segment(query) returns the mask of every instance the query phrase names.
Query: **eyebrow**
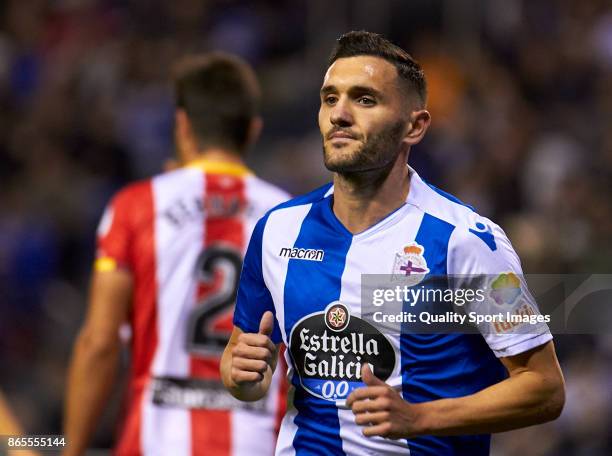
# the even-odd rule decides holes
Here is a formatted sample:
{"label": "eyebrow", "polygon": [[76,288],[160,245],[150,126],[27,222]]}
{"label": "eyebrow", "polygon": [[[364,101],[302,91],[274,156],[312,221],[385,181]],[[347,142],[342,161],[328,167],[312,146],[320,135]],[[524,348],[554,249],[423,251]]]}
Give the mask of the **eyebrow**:
{"label": "eyebrow", "polygon": [[[369,86],[358,85],[356,86],[351,86],[349,90],[348,89],[349,94],[370,94],[378,98],[384,98],[383,93]],[[320,91],[320,95],[323,96],[330,93],[337,93],[338,91],[335,85],[328,85],[323,87],[322,87]]]}

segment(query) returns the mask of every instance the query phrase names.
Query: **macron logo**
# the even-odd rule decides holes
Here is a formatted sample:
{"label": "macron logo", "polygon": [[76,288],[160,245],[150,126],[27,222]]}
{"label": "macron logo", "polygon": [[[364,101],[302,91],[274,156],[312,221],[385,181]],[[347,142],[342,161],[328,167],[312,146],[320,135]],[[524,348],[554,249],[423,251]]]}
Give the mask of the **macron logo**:
{"label": "macron logo", "polygon": [[305,260],[312,261],[322,261],[324,257],[324,251],[320,249],[311,249],[297,248],[281,248],[279,256],[289,258]]}

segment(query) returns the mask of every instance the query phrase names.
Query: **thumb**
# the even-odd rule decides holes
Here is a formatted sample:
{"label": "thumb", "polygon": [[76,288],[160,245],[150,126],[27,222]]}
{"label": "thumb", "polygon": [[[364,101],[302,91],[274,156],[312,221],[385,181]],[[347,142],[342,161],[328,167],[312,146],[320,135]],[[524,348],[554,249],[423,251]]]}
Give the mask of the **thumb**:
{"label": "thumb", "polygon": [[386,385],[386,383],[374,375],[368,363],[365,363],[362,368],[362,379],[364,383],[368,386],[375,386]]}
{"label": "thumb", "polygon": [[259,329],[259,334],[270,336],[272,333],[274,325],[274,317],[271,311],[266,311],[263,315],[260,322]]}

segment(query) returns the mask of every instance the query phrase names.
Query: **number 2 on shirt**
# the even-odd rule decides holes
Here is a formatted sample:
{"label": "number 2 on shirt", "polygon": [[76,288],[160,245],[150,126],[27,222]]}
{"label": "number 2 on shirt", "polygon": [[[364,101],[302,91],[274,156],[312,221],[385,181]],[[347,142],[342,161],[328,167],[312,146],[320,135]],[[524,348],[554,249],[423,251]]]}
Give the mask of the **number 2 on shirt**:
{"label": "number 2 on shirt", "polygon": [[[197,259],[195,273],[200,285],[214,287],[192,310],[188,319],[187,328],[187,351],[194,354],[217,355],[223,351],[229,339],[229,333],[214,327],[226,315],[235,302],[242,263],[241,254],[233,247],[221,244],[215,244],[205,249]],[[217,280],[218,274],[221,274],[221,280]]]}

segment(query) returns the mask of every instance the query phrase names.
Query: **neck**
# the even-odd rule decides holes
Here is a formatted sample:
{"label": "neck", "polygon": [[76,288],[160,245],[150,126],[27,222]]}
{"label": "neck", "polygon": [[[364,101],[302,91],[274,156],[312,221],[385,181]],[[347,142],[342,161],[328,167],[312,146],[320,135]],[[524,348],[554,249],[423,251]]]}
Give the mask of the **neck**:
{"label": "neck", "polygon": [[234,152],[225,149],[215,148],[208,148],[191,155],[188,159],[185,160],[185,164],[188,164],[199,161],[220,162],[229,163],[233,163],[241,165],[244,165],[244,162],[241,156]]}
{"label": "neck", "polygon": [[351,233],[356,234],[366,230],[384,218],[390,213],[402,206],[405,202],[409,191],[410,179],[407,166],[407,152],[402,152],[391,166],[383,169],[351,174],[334,173],[334,187],[333,212],[340,221]]}

